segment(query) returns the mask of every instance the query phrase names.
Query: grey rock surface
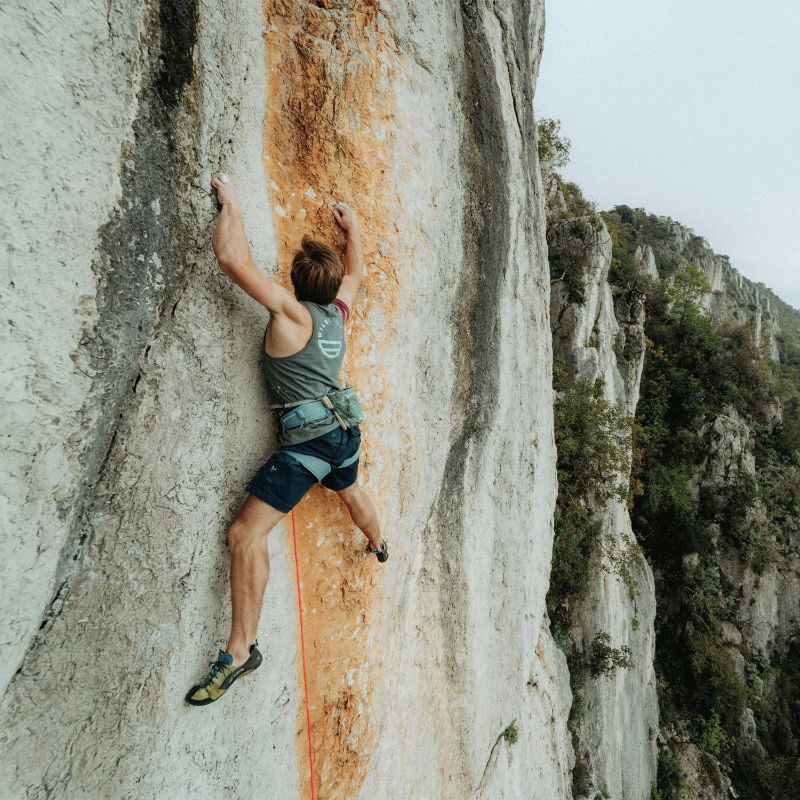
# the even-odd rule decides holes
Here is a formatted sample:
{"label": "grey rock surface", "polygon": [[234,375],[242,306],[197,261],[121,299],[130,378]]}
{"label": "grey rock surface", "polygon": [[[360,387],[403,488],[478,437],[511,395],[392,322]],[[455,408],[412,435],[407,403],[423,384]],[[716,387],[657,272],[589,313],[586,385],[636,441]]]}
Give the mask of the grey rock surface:
{"label": "grey rock surface", "polygon": [[[575,715],[576,758],[583,762],[590,796],[604,796],[633,800],[649,797],[651,785],[656,777],[658,714],[654,660],[655,587],[652,572],[634,537],[627,505],[615,497],[591,506],[598,526],[598,543],[591,557],[589,590],[580,603],[579,626],[569,633],[577,653],[588,653],[597,634],[608,635],[611,648],[630,650],[632,667],[614,670],[613,674],[587,678],[581,711]],[[606,400],[624,417],[635,413],[645,352],[643,327],[644,315],[641,298],[622,296],[615,299],[608,278],[612,246],[605,224],[597,217],[597,227],[586,250],[582,276],[582,302],[570,302],[564,283],[556,280],[551,289],[551,319],[555,357],[560,359],[571,382],[603,380]]]}
{"label": "grey rock surface", "polygon": [[[543,3],[394,4],[302,9],[304,30],[290,29],[282,5],[162,2],[8,5],[4,8],[3,91],[37,98],[4,118],[4,168],[17,201],[1,237],[12,280],[3,304],[13,316],[4,355],[12,380],[3,398],[7,431],[3,565],[3,795],[12,798],[242,797],[269,786],[273,798],[297,798],[308,781],[291,540],[281,528],[269,535],[272,571],[262,618],[265,666],[215,705],[199,710],[184,706],[183,695],[224,640],[228,619],[225,529],[243,498],[243,486],[275,441],[258,360],[266,314],[217,270],[208,244],[215,213],[208,182],[219,166],[234,175],[239,187],[255,259],[268,273],[281,272],[303,221],[278,197],[301,198],[312,211],[343,188],[328,177],[361,159],[373,182],[353,185],[368,244],[368,282],[353,329],[348,375],[368,402],[364,480],[394,534],[391,570],[379,573],[358,554],[362,538],[315,495],[299,511],[309,620],[331,614],[308,641],[317,772],[327,797],[523,798],[533,785],[547,797],[569,798],[568,674],[543,620],[549,571],[555,486],[547,268],[532,103],[543,32]],[[276,163],[269,142],[290,156],[304,111],[313,111],[326,162]],[[376,79],[363,106],[333,103],[359,69]],[[346,628],[354,642],[348,671],[330,653]],[[306,73],[281,72],[281,57],[299,52]],[[345,597],[353,599],[326,606],[323,587]],[[519,733],[514,745],[501,735],[513,721]],[[290,114],[274,117],[287,91]]]}

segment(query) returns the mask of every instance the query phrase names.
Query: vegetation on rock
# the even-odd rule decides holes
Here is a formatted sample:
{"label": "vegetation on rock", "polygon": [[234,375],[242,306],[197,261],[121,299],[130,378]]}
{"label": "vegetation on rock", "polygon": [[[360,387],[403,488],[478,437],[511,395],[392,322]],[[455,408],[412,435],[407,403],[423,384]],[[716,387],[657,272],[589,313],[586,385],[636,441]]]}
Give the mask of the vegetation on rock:
{"label": "vegetation on rock", "polygon": [[[656,640],[662,726],[683,730],[698,747],[717,758],[739,787],[762,797],[788,798],[793,781],[786,752],[797,752],[800,728],[794,709],[800,705],[800,685],[783,685],[780,706],[773,681],[763,682],[757,654],[742,648],[750,670],[759,680],[758,696],[742,676],[734,649],[726,640],[722,626],[743,630],[738,591],[720,565],[729,557],[759,573],[778,565],[796,546],[800,520],[800,477],[797,466],[796,414],[800,376],[791,356],[779,364],[769,363],[755,345],[753,326],[716,324],[703,309],[701,299],[710,289],[701,272],[686,260],[687,249],[670,255],[664,232],[673,223],[619,206],[607,219],[614,237],[616,276],[626,277],[632,246],[646,242],[653,245],[663,280],[649,293],[646,309],[648,348],[636,415],[633,478],[643,488],[634,505],[633,525],[656,576],[657,598]],[[737,446],[756,455],[753,475],[735,465],[720,481],[703,475],[709,458],[711,425],[733,414],[744,422]],[[753,707],[759,728],[779,726],[781,737],[763,737],[761,751],[742,739],[742,716],[746,707]],[[784,423],[776,426],[772,414],[776,393],[782,402]],[[679,797],[674,786],[663,785],[659,776],[658,797]],[[788,632],[790,650],[797,634]]]}
{"label": "vegetation on rock", "polygon": [[[555,529],[550,587],[547,598],[548,611],[553,627],[565,634],[575,623],[574,614],[582,599],[589,581],[593,554],[602,544],[598,527],[593,520],[593,509],[612,497],[628,500],[629,482],[622,478],[629,470],[629,456],[631,421],[605,399],[603,379],[592,381],[578,381],[562,391],[556,399],[554,414],[555,434],[558,457],[557,470],[559,488],[555,516]],[[556,390],[563,384],[563,369],[557,364],[554,371]]]}
{"label": "vegetation on rock", "polygon": [[[562,283],[568,304],[584,303],[587,269],[604,221],[611,237],[612,255],[608,279],[617,302],[644,304],[647,349],[635,419],[626,418],[606,400],[602,380],[567,382],[565,364],[554,363],[555,421],[559,485],[548,609],[554,638],[567,654],[574,700],[569,720],[577,753],[572,785],[577,797],[592,786],[591,768],[576,739],[587,681],[632,665],[630,650],[613,647],[607,633],[598,632],[585,652],[577,652],[568,635],[581,621],[581,605],[598,563],[614,570],[634,594],[634,562],[645,554],[656,580],[656,665],[663,736],[652,800],[686,799],[691,780],[680,761],[686,747],[697,747],[731,779],[740,796],[788,800],[800,778],[800,628],[782,631],[769,654],[754,645],[743,600],[742,573],[758,577],[797,569],[800,544],[800,314],[765,288],[743,281],[723,300],[733,312],[712,317],[708,310],[713,295],[703,270],[730,270],[726,257],[714,254],[703,239],[671,219],[621,205],[600,216],[575,184],[565,183],[556,170],[566,164],[570,148],[556,120],[539,122],[539,155],[549,172],[547,233],[552,283]],[[611,498],[628,500],[637,541],[624,551],[601,538],[596,512]],[[757,316],[768,302],[781,327],[777,339],[778,360],[762,349],[763,330],[757,342]],[[642,270],[641,253],[652,247],[659,279]],[[754,720],[757,738],[746,731],[746,719]]]}

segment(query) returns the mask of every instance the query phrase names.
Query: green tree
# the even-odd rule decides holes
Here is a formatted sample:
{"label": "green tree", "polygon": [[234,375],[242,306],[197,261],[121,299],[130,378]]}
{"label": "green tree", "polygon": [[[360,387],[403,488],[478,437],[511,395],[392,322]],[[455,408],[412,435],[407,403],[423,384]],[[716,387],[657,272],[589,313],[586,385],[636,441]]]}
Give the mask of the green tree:
{"label": "green tree", "polygon": [[560,135],[561,125],[560,120],[548,118],[540,118],[537,124],[537,149],[540,162],[550,165],[554,169],[561,169],[569,163],[569,157],[571,146],[571,139]]}

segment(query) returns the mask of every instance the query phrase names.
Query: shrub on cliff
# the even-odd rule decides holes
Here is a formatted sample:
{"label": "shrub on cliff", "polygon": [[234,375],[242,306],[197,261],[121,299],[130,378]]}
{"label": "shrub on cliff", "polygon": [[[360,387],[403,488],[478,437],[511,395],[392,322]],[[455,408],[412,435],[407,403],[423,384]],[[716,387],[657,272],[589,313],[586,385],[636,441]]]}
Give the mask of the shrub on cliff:
{"label": "shrub on cliff", "polygon": [[634,250],[639,244],[652,246],[659,275],[663,279],[668,278],[678,272],[685,262],[685,258],[675,249],[674,232],[676,224],[671,218],[649,214],[642,208],[633,209],[624,205],[619,205],[602,215],[608,226],[614,225],[624,230]]}
{"label": "shrub on cliff", "polygon": [[[700,711],[706,720],[716,719],[718,725],[730,741],[734,741],[738,735],[741,715],[746,705],[747,695],[747,688],[737,673],[731,658],[721,643],[721,637],[718,631],[708,632],[703,631],[689,636],[689,652],[691,669],[693,708]],[[702,730],[697,742],[702,748],[705,744]]]}
{"label": "shrub on cliff", "polygon": [[[628,499],[629,483],[621,477],[628,473],[631,420],[605,399],[603,379],[592,381],[578,381],[561,394],[555,405],[554,416],[557,457],[558,494],[555,517],[555,531],[550,586],[547,598],[548,609],[553,626],[567,632],[573,624],[573,614],[583,595],[589,580],[591,557],[599,543],[599,532],[592,519],[592,510],[613,496]],[[560,374],[557,368],[554,372],[557,382]]]}
{"label": "shrub on cliff", "polygon": [[[800,331],[790,328],[778,335],[778,345],[780,361],[770,361],[769,365],[772,373],[772,389],[781,402],[782,412],[782,421],[776,434],[776,446],[782,455],[796,464],[800,464]],[[800,312],[796,312],[799,319]]]}
{"label": "shrub on cliff", "polygon": [[635,293],[645,298],[651,294],[654,289],[654,284],[652,278],[644,272],[641,266],[635,257],[636,245],[629,228],[607,218],[606,223],[612,242],[612,258],[609,270],[608,280],[615,294],[628,293]]}
{"label": "shrub on cliff", "polygon": [[657,771],[657,781],[651,789],[651,800],[682,800],[685,783],[685,775],[678,760],[669,749],[665,748],[659,752]]}
{"label": "shrub on cliff", "polygon": [[610,636],[607,632],[601,631],[596,634],[592,642],[587,662],[588,669],[593,677],[610,676],[618,669],[628,669],[633,666],[631,649],[626,645],[616,648],[611,646]]}
{"label": "shrub on cliff", "polygon": [[557,170],[566,166],[569,161],[571,142],[569,138],[561,135],[561,120],[542,118],[537,121],[537,150],[540,162],[550,169]]}
{"label": "shrub on cliff", "polygon": [[595,219],[591,217],[575,217],[568,215],[555,215],[548,220],[547,229],[548,257],[551,281],[563,281],[567,291],[567,298],[570,303],[580,303],[584,302],[585,282],[584,278],[590,254],[596,245],[598,231],[596,225]]}

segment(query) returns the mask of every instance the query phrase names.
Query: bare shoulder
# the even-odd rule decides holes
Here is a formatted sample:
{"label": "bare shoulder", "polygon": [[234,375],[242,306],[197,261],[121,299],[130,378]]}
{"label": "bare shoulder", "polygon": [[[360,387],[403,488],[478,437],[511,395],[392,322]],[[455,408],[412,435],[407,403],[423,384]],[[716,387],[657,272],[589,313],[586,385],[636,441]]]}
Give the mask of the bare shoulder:
{"label": "bare shoulder", "polygon": [[272,312],[272,317],[283,318],[291,324],[306,326],[312,324],[312,317],[307,307],[301,302],[297,300],[293,293],[285,290],[288,296],[285,301],[276,311]]}
{"label": "bare shoulder", "polygon": [[271,313],[265,335],[264,347],[268,355],[275,357],[286,357],[300,351],[307,343],[313,332],[313,320],[309,311],[302,303],[295,300],[293,304],[285,306],[280,312]]}

